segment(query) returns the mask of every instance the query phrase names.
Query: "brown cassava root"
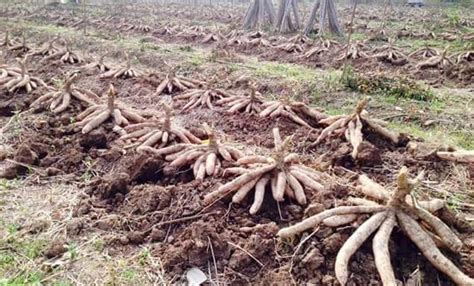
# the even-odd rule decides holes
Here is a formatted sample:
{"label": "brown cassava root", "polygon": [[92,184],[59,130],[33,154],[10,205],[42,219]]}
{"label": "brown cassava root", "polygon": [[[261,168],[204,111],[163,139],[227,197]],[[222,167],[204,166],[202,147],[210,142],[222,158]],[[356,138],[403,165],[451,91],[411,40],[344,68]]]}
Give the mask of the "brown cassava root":
{"label": "brown cassava root", "polygon": [[170,174],[182,168],[191,167],[196,180],[202,180],[207,176],[218,176],[222,169],[223,162],[229,162],[231,163],[243,156],[242,152],[232,146],[223,143],[218,139],[216,134],[206,125],[204,127],[208,135],[208,140],[203,141],[199,144],[181,143],[158,149],[147,146],[141,146],[137,148],[138,151],[152,154],[164,157],[166,161],[170,162],[164,169],[165,173]]}
{"label": "brown cassava root", "polygon": [[204,85],[204,82],[202,82],[181,76],[177,76],[174,71],[170,71],[172,72],[167,73],[165,78],[158,86],[156,90],[156,95],[160,95],[163,93],[171,94],[177,91],[185,91],[185,90],[198,88],[200,85]]}
{"label": "brown cassava root", "polygon": [[14,92],[18,90],[25,89],[28,94],[40,86],[47,87],[46,83],[39,78],[32,76],[27,73],[26,63],[27,57],[22,58],[24,59],[17,59],[21,69],[5,67],[2,72],[0,68],[1,73],[0,80],[0,88],[5,89],[9,92]]}
{"label": "brown cassava root", "polygon": [[183,106],[182,110],[190,110],[195,108],[198,106],[204,106],[210,109],[214,108],[213,102],[220,100],[224,98],[233,96],[231,94],[221,89],[217,88],[213,88],[206,86],[202,88],[190,89],[186,93],[176,96],[175,99],[180,100],[188,100],[188,102]]}
{"label": "brown cassava root", "polygon": [[43,45],[44,46],[40,48],[35,50],[29,51],[31,52],[27,55],[34,56],[38,55],[43,56],[49,56],[54,54],[58,52],[60,48],[56,47],[55,42],[59,39],[56,37],[54,38]]}
{"label": "brown cassava root", "polygon": [[284,116],[298,124],[310,128],[312,128],[309,123],[302,118],[306,116],[318,121],[326,117],[325,115],[320,112],[316,110],[311,108],[302,102],[292,101],[289,97],[285,96],[279,101],[270,101],[262,103],[263,110],[259,113],[260,117],[268,117],[272,118]]}
{"label": "brown cassava root", "polygon": [[104,73],[110,70],[110,66],[104,62],[105,56],[108,54],[102,54],[104,55],[100,56],[99,60],[83,66],[82,65],[81,70],[89,71],[93,71],[97,70],[102,73]]}
{"label": "brown cassava root", "polygon": [[163,121],[155,120],[156,121],[151,120],[135,124],[128,125],[123,129],[127,132],[119,138],[127,144],[124,148],[129,148],[137,146],[140,147],[146,146],[159,149],[170,145],[179,143],[192,144],[196,144],[201,143],[201,140],[195,136],[189,131],[183,127],[175,126],[172,122],[173,110],[168,105],[164,104],[163,107],[165,111],[165,115]]}
{"label": "brown cassava root", "polygon": [[447,49],[445,49],[441,54],[434,56],[431,57],[426,60],[421,62],[416,66],[418,70],[429,68],[439,68],[444,69],[454,65],[453,61],[447,57]]}
{"label": "brown cassava root", "polygon": [[74,73],[66,80],[63,86],[62,90],[57,90],[51,91],[45,94],[34,101],[30,106],[37,106],[45,103],[49,104],[50,110],[54,113],[58,113],[62,112],[67,109],[70,104],[72,99],[79,100],[87,105],[91,105],[95,104],[101,100],[97,95],[92,92],[76,88],[72,85],[76,82],[79,76],[77,73]]}
{"label": "brown cassava root", "polygon": [[232,202],[240,203],[252,189],[255,189],[254,201],[250,209],[250,213],[254,214],[258,212],[262,205],[266,187],[268,184],[271,189],[273,197],[277,202],[283,201],[285,196],[291,199],[295,199],[299,204],[303,205],[307,202],[304,190],[309,189],[319,192],[324,190],[324,186],[320,182],[323,178],[322,174],[312,169],[301,164],[297,154],[288,152],[291,138],[289,137],[282,141],[277,127],[273,131],[275,145],[273,154],[269,157],[252,155],[240,158],[237,162],[240,167],[229,168],[224,171],[225,173],[238,174],[239,176],[233,180],[221,186],[216,190],[205,196],[205,202],[209,203],[218,198],[231,192],[235,192],[232,198]]}
{"label": "brown cassava root", "polygon": [[371,56],[381,61],[384,61],[390,63],[394,65],[403,65],[407,63],[408,63],[408,59],[401,49],[395,46],[393,40],[389,38],[388,44],[378,48],[373,49],[374,55]]}
{"label": "brown cassava root", "polygon": [[452,161],[462,163],[474,163],[474,150],[456,150],[454,151],[437,151],[436,154],[438,157],[444,160]]}
{"label": "brown cassava root", "polygon": [[14,44],[8,48],[8,50],[13,51],[18,51],[22,53],[25,53],[31,50],[31,49],[26,43],[26,38],[24,32],[22,35],[22,39],[20,43],[16,44]]}
{"label": "brown cassava root", "polygon": [[108,71],[104,73],[99,77],[101,78],[129,78],[136,77],[144,75],[144,72],[135,68],[132,68],[128,53],[124,52],[124,53],[126,60],[124,64],[120,67],[116,68],[112,68]]}
{"label": "brown cassava root", "polygon": [[21,68],[13,67],[10,66],[6,64],[0,64],[0,85],[8,81],[13,77],[17,77],[17,76],[21,75]]}
{"label": "brown cassava root", "polygon": [[65,48],[58,51],[44,58],[42,61],[47,61],[59,59],[60,61],[64,63],[68,63],[72,64],[81,63],[84,61],[82,57],[78,54],[70,49],[69,43],[70,42],[66,41],[65,46]]}
{"label": "brown cassava root", "polygon": [[372,181],[365,176],[360,176],[358,189],[366,195],[379,202],[375,202],[356,198],[349,200],[357,206],[342,206],[327,210],[306,219],[292,226],[280,230],[278,236],[282,238],[292,237],[299,233],[317,226],[325,220],[334,216],[353,214],[373,214],[370,218],[361,225],[342,246],[336,258],[335,267],[336,277],[343,286],[348,282],[349,274],[349,261],[352,256],[362,244],[366,240],[376,231],[373,242],[373,251],[375,258],[375,263],[383,285],[397,285],[390,259],[388,246],[390,235],[397,222],[411,240],[415,243],[426,258],[439,270],[447,275],[458,285],[474,285],[474,280],[463,273],[446,257],[442,254],[432,237],[435,237],[451,250],[457,252],[463,247],[463,243],[447,225],[431,213],[440,209],[444,204],[437,200],[419,202],[413,197],[412,192],[421,181],[423,173],[419,174],[415,179],[408,178],[408,169],[403,166],[398,175],[397,188],[392,192]]}
{"label": "brown cassava root", "polygon": [[235,95],[218,100],[215,104],[221,105],[225,105],[229,113],[243,112],[251,114],[259,114],[262,110],[261,104],[264,102],[264,98],[256,91],[255,86],[251,85],[250,88],[250,93],[245,95]]}
{"label": "brown cassava root", "polygon": [[399,135],[394,133],[382,126],[383,122],[369,118],[368,113],[364,110],[369,100],[365,99],[358,103],[354,113],[350,115],[333,116],[320,120],[319,123],[329,125],[321,133],[317,139],[312,145],[316,145],[318,144],[333,134],[341,136],[343,134],[348,142],[350,142],[353,148],[352,155],[353,159],[357,158],[360,146],[363,140],[363,135],[362,130],[364,126],[370,127],[375,132],[388,139],[396,145],[399,141]]}
{"label": "brown cassava root", "polygon": [[77,116],[77,120],[80,120],[75,125],[82,128],[82,133],[84,134],[88,133],[99,126],[110,118],[112,118],[115,125],[118,126],[124,126],[129,125],[131,121],[136,123],[145,121],[145,119],[135,111],[126,107],[121,103],[115,102],[116,92],[114,86],[110,85],[107,95],[107,102],[100,104],[93,104]]}

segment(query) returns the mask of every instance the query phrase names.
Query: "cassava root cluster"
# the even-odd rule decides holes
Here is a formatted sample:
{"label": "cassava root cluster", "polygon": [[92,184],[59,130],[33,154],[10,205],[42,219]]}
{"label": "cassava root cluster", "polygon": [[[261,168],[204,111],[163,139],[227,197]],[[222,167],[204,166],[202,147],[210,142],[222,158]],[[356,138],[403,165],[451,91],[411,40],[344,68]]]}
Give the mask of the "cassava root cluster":
{"label": "cassava root cluster", "polygon": [[262,110],[262,103],[264,102],[264,98],[257,92],[254,86],[250,86],[250,93],[245,95],[233,95],[229,97],[224,98],[217,101],[216,104],[220,105],[224,105],[229,113],[234,113],[239,112],[251,114],[259,114]]}
{"label": "cassava root cluster", "polygon": [[397,144],[399,141],[399,135],[389,130],[382,126],[382,124],[386,124],[382,121],[369,118],[367,111],[364,110],[369,100],[365,99],[358,103],[354,113],[350,115],[343,115],[333,116],[320,120],[318,123],[328,125],[321,133],[317,139],[312,145],[317,145],[331,135],[343,136],[349,142],[350,142],[353,148],[352,156],[355,160],[359,152],[359,148],[363,140],[363,134],[362,130],[365,125],[378,134],[390,140],[393,144]]}
{"label": "cassava root cluster", "polygon": [[284,96],[281,100],[269,101],[262,103],[262,108],[263,110],[259,113],[260,117],[265,117],[276,118],[281,116],[286,117],[296,123],[305,127],[312,128],[308,122],[302,118],[306,116],[315,120],[318,121],[326,117],[325,115],[309,107],[304,103],[291,100],[288,96]]}
{"label": "cassava root cluster", "polygon": [[349,199],[356,206],[342,206],[326,210],[292,226],[281,229],[278,233],[279,238],[288,238],[318,225],[331,218],[338,217],[343,223],[332,223],[332,226],[338,226],[352,221],[343,218],[349,216],[356,217],[361,214],[373,214],[370,218],[361,225],[357,229],[342,246],[337,255],[335,265],[335,271],[338,281],[344,286],[349,280],[349,262],[351,257],[364,242],[376,231],[372,244],[376,267],[381,278],[383,285],[397,285],[392,265],[388,246],[391,234],[397,223],[405,233],[417,246],[426,258],[439,270],[447,275],[458,285],[474,285],[474,279],[470,278],[455,266],[439,249],[436,242],[440,242],[452,251],[457,252],[463,247],[463,243],[449,227],[432,213],[438,210],[444,206],[444,202],[437,200],[417,202],[412,193],[415,188],[421,181],[423,173],[419,174],[415,179],[408,179],[408,169],[403,166],[398,175],[396,189],[392,192],[374,182],[365,176],[360,176],[357,189],[375,201],[357,198]]}
{"label": "cassava root cluster", "polygon": [[128,144],[124,148],[129,148],[137,146],[142,147],[146,146],[159,149],[172,144],[182,143],[189,144],[198,144],[202,141],[185,128],[177,126],[172,122],[173,111],[167,104],[163,104],[163,108],[165,111],[164,120],[150,120],[143,122],[129,125],[123,128],[127,132],[119,138]]}
{"label": "cassava root cluster", "polygon": [[97,104],[93,104],[77,116],[78,121],[75,126],[81,127],[84,134],[88,133],[102,124],[112,117],[115,126],[125,126],[132,122],[136,123],[145,121],[145,118],[140,115],[135,111],[126,107],[121,103],[115,103],[116,92],[114,86],[111,84],[107,93],[107,98],[105,103]]}
{"label": "cassava root cluster", "polygon": [[172,173],[182,168],[191,167],[196,180],[202,180],[207,176],[218,176],[221,172],[223,163],[227,162],[231,163],[243,156],[242,152],[236,148],[227,144],[220,142],[215,133],[206,124],[203,128],[207,131],[208,139],[203,141],[199,144],[181,143],[158,149],[147,146],[140,146],[137,150],[140,152],[147,152],[162,157],[167,161],[170,162],[164,169],[165,173]]}
{"label": "cassava root cluster", "polygon": [[99,97],[97,95],[90,91],[80,89],[73,86],[74,83],[79,77],[78,73],[74,73],[66,80],[61,90],[57,90],[51,91],[45,94],[34,101],[30,106],[37,106],[48,102],[50,110],[54,113],[60,113],[64,111],[68,108],[71,103],[71,99],[76,99],[88,105],[93,105],[100,101]]}
{"label": "cassava root cluster", "polygon": [[245,156],[237,160],[236,164],[241,166],[226,169],[224,173],[240,175],[237,178],[221,186],[216,190],[205,196],[205,202],[210,203],[214,200],[226,195],[231,192],[235,192],[232,198],[233,203],[240,203],[252,189],[255,189],[254,201],[250,209],[250,213],[254,214],[258,212],[262,205],[266,188],[269,184],[274,199],[278,202],[283,201],[285,196],[291,199],[295,199],[299,204],[304,205],[307,201],[305,193],[305,189],[311,189],[318,192],[324,190],[324,186],[320,183],[323,177],[322,174],[300,163],[299,158],[297,154],[288,152],[291,137],[287,137],[283,142],[278,130],[276,127],[273,131],[274,139],[274,152],[270,157],[255,155]]}
{"label": "cassava root cluster", "polygon": [[14,92],[18,90],[24,89],[27,93],[31,93],[32,91],[36,89],[40,86],[47,87],[46,83],[38,77],[31,76],[27,71],[26,65],[27,57],[21,59],[17,59],[21,69],[15,68],[11,68],[7,66],[0,66],[0,73],[1,71],[0,80],[0,87],[10,92]]}

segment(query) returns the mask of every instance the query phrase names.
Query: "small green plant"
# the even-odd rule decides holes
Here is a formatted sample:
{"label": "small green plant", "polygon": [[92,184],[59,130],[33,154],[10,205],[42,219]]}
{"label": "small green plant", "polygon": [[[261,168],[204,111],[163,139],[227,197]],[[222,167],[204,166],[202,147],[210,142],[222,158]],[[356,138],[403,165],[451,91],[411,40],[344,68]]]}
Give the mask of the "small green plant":
{"label": "small green plant", "polygon": [[10,180],[4,179],[0,179],[0,191],[5,190],[10,190],[18,188],[20,185],[21,184],[19,180],[15,179]]}
{"label": "small green plant", "polygon": [[194,51],[192,47],[188,45],[184,45],[186,46],[180,46],[179,49],[180,51],[187,52],[189,53]]}
{"label": "small green plant", "polygon": [[453,11],[447,14],[448,22],[451,27],[458,27],[460,23],[461,19],[461,18],[458,12],[457,11]]}
{"label": "small green plant", "polygon": [[1,285],[41,285],[41,281],[44,277],[44,273],[38,270],[39,271],[25,272],[11,280],[4,281],[6,282],[1,281]]}
{"label": "small green plant", "polygon": [[141,252],[139,256],[139,257],[138,261],[140,265],[146,265],[148,262],[150,258],[151,254],[149,250],[150,249],[144,248]]}
{"label": "small green plant", "polygon": [[89,182],[92,178],[97,176],[96,172],[93,169],[93,168],[95,164],[92,160],[92,159],[88,157],[84,160],[83,161],[84,166],[85,164],[86,169],[82,176],[81,177],[82,180],[86,182]]}
{"label": "small green plant", "polygon": [[459,207],[460,209],[461,204],[465,199],[465,197],[463,195],[459,194],[452,194],[447,200],[447,207],[451,210],[457,212],[459,212]]}
{"label": "small green plant", "polygon": [[133,282],[135,279],[137,275],[137,273],[134,269],[130,268],[126,268],[126,269],[122,271],[121,276],[123,279],[124,280],[128,282]]}
{"label": "small green plant", "polygon": [[46,247],[46,242],[42,240],[32,240],[34,241],[30,241],[21,243],[21,248],[23,248],[25,254],[28,258],[33,259],[37,258],[42,255],[42,254]]}
{"label": "small green plant", "polygon": [[102,252],[105,247],[105,241],[103,239],[99,238],[93,240],[92,244],[94,248],[94,249],[100,252]]}
{"label": "small green plant", "polygon": [[[0,267],[3,267],[8,265],[12,265],[15,261],[15,260],[14,256],[11,255],[7,253],[8,254],[0,254]],[[1,282],[0,284],[1,286]]]}
{"label": "small green plant", "polygon": [[67,245],[67,252],[70,259],[73,260],[77,259],[78,255],[78,251],[77,246],[74,242],[72,242]]}
{"label": "small green plant", "polygon": [[7,224],[6,227],[7,231],[9,235],[13,235],[16,234],[19,228],[20,227],[16,224],[12,223],[11,224]]}

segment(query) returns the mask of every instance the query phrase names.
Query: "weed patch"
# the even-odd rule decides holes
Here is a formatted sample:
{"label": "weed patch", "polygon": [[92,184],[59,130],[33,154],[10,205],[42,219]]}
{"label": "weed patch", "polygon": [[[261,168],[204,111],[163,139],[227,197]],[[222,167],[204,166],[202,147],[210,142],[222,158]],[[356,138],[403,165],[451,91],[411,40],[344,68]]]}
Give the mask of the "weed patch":
{"label": "weed patch", "polygon": [[384,75],[362,75],[349,72],[343,76],[342,80],[345,87],[352,91],[360,92],[366,94],[380,94],[389,97],[393,97],[399,99],[404,99],[422,101],[433,101],[435,98],[434,94],[430,88],[419,84],[409,79],[401,77],[394,78],[390,78]]}

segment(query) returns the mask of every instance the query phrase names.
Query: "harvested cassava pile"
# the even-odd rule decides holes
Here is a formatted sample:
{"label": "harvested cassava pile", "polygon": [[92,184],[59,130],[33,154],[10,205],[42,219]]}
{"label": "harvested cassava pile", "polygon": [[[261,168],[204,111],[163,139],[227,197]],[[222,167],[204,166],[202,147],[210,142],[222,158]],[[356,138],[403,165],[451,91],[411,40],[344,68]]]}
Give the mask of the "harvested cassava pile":
{"label": "harvested cassava pile", "polygon": [[1,73],[0,80],[0,85],[1,89],[5,89],[9,92],[14,92],[23,89],[28,93],[32,92],[32,91],[40,86],[47,87],[46,83],[39,78],[32,76],[27,73],[26,63],[27,57],[22,58],[24,59],[16,59],[20,66],[20,71],[18,74],[18,68],[12,68],[6,67],[0,70],[2,74]]}
{"label": "harvested cassava pile", "polygon": [[43,47],[36,49],[33,50],[28,53],[29,56],[37,56],[35,55],[44,56],[50,56],[55,54],[59,52],[59,48],[55,45],[55,43],[59,38],[56,37],[44,44],[43,43]]}
{"label": "harvested cassava pile", "polygon": [[390,39],[387,45],[384,45],[380,47],[375,48],[371,51],[375,54],[371,57],[377,58],[378,60],[390,63],[394,65],[400,66],[405,64],[409,62],[408,61],[407,57],[402,50],[402,49],[395,46],[393,40]]}
{"label": "harvested cassava pile", "polygon": [[203,88],[190,89],[186,93],[176,96],[175,99],[180,100],[187,100],[188,102],[183,106],[183,110],[190,110],[195,108],[198,106],[205,106],[210,109],[214,108],[213,102],[232,96],[233,95],[228,92],[218,88],[212,88],[208,86],[204,86]]}
{"label": "harvested cassava pile", "polygon": [[86,105],[93,105],[98,103],[100,99],[97,95],[90,91],[77,88],[73,86],[74,82],[78,80],[79,74],[74,72],[70,77],[66,79],[63,85],[62,90],[57,90],[51,91],[45,94],[34,101],[31,106],[35,107],[44,104],[49,104],[50,110],[54,113],[59,113],[65,111],[71,103],[71,100],[74,99],[78,100]]}
{"label": "harvested cassava pile", "polygon": [[418,202],[414,197],[413,191],[421,181],[423,173],[419,174],[415,179],[408,179],[408,169],[403,166],[398,175],[396,190],[391,191],[374,182],[364,175],[360,176],[358,190],[378,202],[357,198],[348,199],[356,206],[341,206],[321,212],[294,225],[280,230],[277,235],[282,238],[292,237],[306,230],[312,229],[321,223],[329,221],[331,226],[337,227],[351,222],[361,214],[373,214],[370,218],[361,225],[344,244],[337,254],[335,265],[335,271],[338,282],[345,286],[349,279],[349,263],[352,256],[371,235],[378,229],[374,237],[372,246],[376,266],[382,281],[383,285],[397,285],[390,257],[389,246],[390,235],[397,223],[405,233],[416,245],[425,257],[439,270],[447,275],[458,285],[474,285],[474,279],[470,278],[455,266],[439,249],[436,242],[440,242],[452,251],[457,252],[464,247],[463,243],[449,227],[432,213],[444,207],[444,202],[440,200],[422,201]]}
{"label": "harvested cassava pile", "polygon": [[107,72],[103,73],[100,77],[101,78],[129,78],[136,77],[144,75],[144,72],[135,68],[131,68],[131,62],[129,58],[128,53],[124,52],[126,60],[124,64],[120,67],[116,68],[112,68]]}
{"label": "harvested cassava pile", "polygon": [[439,55],[433,56],[424,61],[417,64],[417,68],[419,69],[434,68],[438,68],[445,69],[452,66],[454,64],[452,60],[447,56],[447,49],[446,49]]}
{"label": "harvested cassava pile", "polygon": [[99,59],[98,61],[94,61],[82,67],[81,66],[81,70],[90,71],[96,71],[96,70],[102,73],[104,73],[110,70],[110,66],[108,64],[104,63],[104,59],[106,55],[107,54],[103,54]]}
{"label": "harvested cassava pile", "polygon": [[439,54],[439,52],[435,49],[428,46],[425,46],[409,54],[408,57],[412,58],[415,57],[429,58],[440,55]]}
{"label": "harvested cassava pile", "polygon": [[65,48],[58,51],[44,58],[42,61],[47,61],[59,59],[61,62],[66,63],[74,64],[81,63],[84,61],[82,57],[78,54],[70,49],[69,43],[70,42],[66,41],[65,46]]}
{"label": "harvested cassava pile", "polygon": [[291,199],[295,199],[299,204],[304,205],[307,201],[304,189],[311,189],[318,192],[324,191],[324,186],[320,183],[323,179],[324,175],[300,163],[298,154],[289,152],[289,148],[291,143],[291,137],[287,137],[283,142],[279,132],[278,128],[273,129],[274,141],[274,150],[271,156],[265,156],[255,155],[245,156],[237,160],[236,164],[241,166],[228,168],[223,173],[230,174],[236,174],[240,176],[223,185],[216,190],[205,196],[205,202],[210,203],[217,199],[230,193],[235,192],[232,198],[233,203],[240,203],[252,189],[255,189],[254,201],[250,209],[250,213],[254,214],[258,212],[262,205],[267,185],[270,186],[273,198],[278,202],[282,202],[285,196]]}
{"label": "harvested cassava pile", "polygon": [[344,135],[345,139],[353,146],[352,157],[356,160],[359,150],[359,148],[363,140],[363,135],[362,130],[365,125],[378,134],[390,140],[392,144],[397,144],[399,141],[399,135],[383,127],[384,123],[383,121],[369,118],[367,111],[364,110],[367,104],[367,98],[358,103],[354,113],[350,115],[341,115],[333,116],[320,120],[319,123],[329,125],[321,133],[317,139],[312,145],[317,145],[331,135],[341,136]]}
{"label": "harvested cassava pile", "polygon": [[22,40],[20,43],[9,46],[8,50],[10,51],[14,51],[22,53],[26,53],[32,49],[27,45],[26,40],[26,38],[24,34],[22,36]]}
{"label": "harvested cassava pile", "polygon": [[262,110],[262,106],[261,106],[264,101],[264,99],[261,94],[256,91],[255,86],[250,86],[250,90],[249,94],[243,95],[235,95],[218,100],[215,104],[227,106],[227,111],[231,113],[240,112],[251,114],[259,114]]}
{"label": "harvested cassava pile", "polygon": [[129,148],[137,146],[140,147],[147,146],[159,149],[171,145],[180,143],[193,144],[198,144],[202,141],[185,128],[177,126],[172,122],[173,110],[168,105],[164,104],[165,115],[163,120],[150,120],[143,122],[129,125],[124,128],[126,134],[122,135],[119,139],[127,144],[124,148]]}
{"label": "harvested cassava pile", "polygon": [[156,95],[160,95],[163,93],[172,94],[178,91],[185,91],[185,90],[198,88],[200,86],[206,84],[200,81],[188,78],[181,76],[177,76],[174,70],[166,74],[165,78],[158,86],[156,90]]}
{"label": "harvested cassava pile", "polygon": [[315,120],[318,121],[326,117],[325,115],[320,112],[316,110],[311,108],[304,103],[291,100],[288,96],[284,96],[282,99],[274,101],[270,101],[262,103],[263,110],[259,113],[260,117],[269,117],[274,118],[282,116],[286,117],[300,125],[310,128],[312,128],[309,123],[302,118],[302,117],[306,116]]}
{"label": "harvested cassava pile", "polygon": [[358,41],[354,43],[350,43],[349,46],[345,45],[340,49],[339,53],[341,54],[337,59],[337,61],[341,61],[347,59],[352,59],[350,60],[362,58],[367,58],[370,56],[364,51],[368,50],[368,47],[362,42]]}
{"label": "harvested cassava pile", "polygon": [[227,162],[231,163],[243,157],[243,153],[236,148],[220,141],[214,132],[206,124],[203,128],[207,131],[208,139],[197,144],[183,143],[157,149],[147,146],[142,146],[138,148],[138,152],[145,152],[164,157],[166,161],[170,162],[164,169],[165,173],[170,174],[175,174],[176,170],[189,167],[192,168],[195,180],[202,180],[207,176],[218,176],[221,172],[223,163]]}
{"label": "harvested cassava pile", "polygon": [[115,126],[124,126],[128,125],[132,122],[136,123],[145,121],[145,118],[140,115],[135,111],[127,107],[122,103],[115,103],[116,92],[114,86],[110,85],[107,95],[106,103],[98,104],[94,104],[81,113],[75,118],[79,121],[75,125],[82,128],[82,133],[88,133],[102,124],[112,117]]}

